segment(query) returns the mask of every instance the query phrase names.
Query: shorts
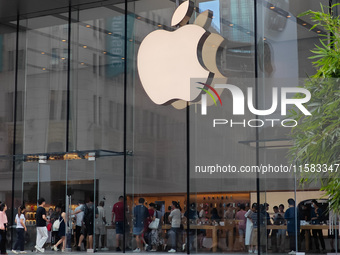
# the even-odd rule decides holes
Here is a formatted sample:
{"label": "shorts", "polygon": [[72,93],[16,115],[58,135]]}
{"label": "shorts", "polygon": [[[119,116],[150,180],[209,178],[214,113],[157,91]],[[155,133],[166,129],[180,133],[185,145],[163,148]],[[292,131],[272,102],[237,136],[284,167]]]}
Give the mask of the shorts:
{"label": "shorts", "polygon": [[251,238],[251,245],[257,245],[258,243],[258,230],[257,228],[253,228]]}
{"label": "shorts", "polygon": [[105,224],[101,223],[97,223],[99,224],[96,224],[95,229],[95,234],[98,235],[106,235],[106,231]]}
{"label": "shorts", "polygon": [[116,234],[122,234],[124,233],[123,229],[124,231],[124,222],[122,221],[117,221],[116,223],[115,221],[116,230]]}
{"label": "shorts", "polygon": [[93,223],[91,221],[90,223],[86,223],[85,225],[86,226],[82,228],[82,233],[86,239],[87,235],[92,236],[94,231],[93,227]]}
{"label": "shorts", "polygon": [[141,235],[143,233],[144,227],[133,227],[133,235]]}

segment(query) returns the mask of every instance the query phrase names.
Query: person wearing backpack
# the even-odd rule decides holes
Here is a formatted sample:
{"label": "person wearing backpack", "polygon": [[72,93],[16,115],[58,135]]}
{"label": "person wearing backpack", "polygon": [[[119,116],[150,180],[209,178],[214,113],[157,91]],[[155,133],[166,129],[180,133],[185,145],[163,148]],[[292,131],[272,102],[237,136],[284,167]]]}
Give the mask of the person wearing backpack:
{"label": "person wearing backpack", "polygon": [[[81,243],[83,242],[84,238],[89,237],[89,249],[93,250],[93,243],[94,223],[94,217],[97,218],[98,216],[98,212],[97,208],[95,209],[92,198],[90,198],[88,204],[87,202],[84,206],[83,228],[83,233],[81,234],[77,248],[77,252],[81,250]],[[95,210],[95,214],[94,216],[94,212]]]}
{"label": "person wearing backpack", "polygon": [[58,247],[62,242],[62,252],[65,252],[66,244],[66,223],[65,225],[66,219],[66,213],[64,212],[62,212],[61,217],[60,215],[59,222],[58,235],[60,239],[59,240],[55,245],[51,247],[52,250],[57,251],[58,251]]}

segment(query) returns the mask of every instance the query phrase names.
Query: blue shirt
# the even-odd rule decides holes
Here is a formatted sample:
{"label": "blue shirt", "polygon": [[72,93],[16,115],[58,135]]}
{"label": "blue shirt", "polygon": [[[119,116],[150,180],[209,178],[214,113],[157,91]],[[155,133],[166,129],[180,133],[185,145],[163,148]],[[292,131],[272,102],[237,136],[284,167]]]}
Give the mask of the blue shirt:
{"label": "blue shirt", "polygon": [[137,205],[134,209],[134,227],[141,228],[143,228],[147,218],[149,217],[149,213],[147,208],[143,205]]}
{"label": "blue shirt", "polygon": [[294,207],[289,207],[286,211],[284,215],[284,217],[287,221],[287,232],[290,234],[295,234],[296,228],[296,224],[295,224],[297,221],[297,231],[299,234],[300,225],[300,221],[298,216],[297,215],[297,219],[295,214],[296,212],[296,208]]}
{"label": "blue shirt", "polygon": [[322,215],[322,209],[320,208],[317,209],[317,213],[315,213],[315,208],[312,208],[311,213],[311,218],[317,217],[317,219],[312,220],[312,224],[320,224],[321,219]]}

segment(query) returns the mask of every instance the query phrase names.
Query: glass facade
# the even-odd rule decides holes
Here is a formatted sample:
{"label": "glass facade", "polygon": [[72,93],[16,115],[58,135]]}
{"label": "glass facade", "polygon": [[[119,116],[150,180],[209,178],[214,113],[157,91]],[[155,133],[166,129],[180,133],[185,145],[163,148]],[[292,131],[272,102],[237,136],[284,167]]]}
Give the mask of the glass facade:
{"label": "glass facade", "polygon": [[[103,251],[131,251],[139,248],[164,252],[172,249],[185,253],[280,253],[299,250],[305,252],[337,251],[338,235],[329,232],[328,202],[320,188],[320,181],[302,186],[299,182],[299,175],[285,172],[264,174],[252,172],[212,173],[211,169],[250,169],[265,166],[289,166],[293,160],[288,152],[293,143],[289,136],[292,128],[282,125],[281,105],[267,117],[245,108],[244,115],[233,115],[234,95],[226,90],[218,90],[221,106],[208,99],[207,115],[200,114],[204,103],[177,101],[162,105],[155,104],[143,86],[138,68],[138,53],[143,41],[152,31],[163,30],[173,33],[180,28],[171,26],[172,15],[181,1],[157,0],[123,1],[83,1],[68,5],[51,2],[19,9],[19,16],[12,5],[4,6],[7,14],[0,15],[0,106],[0,201],[7,203],[8,220],[7,249],[11,249],[16,239],[14,218],[20,205],[25,205],[27,231],[24,249],[33,250],[35,245],[35,216],[38,197],[46,198],[46,210],[59,208],[67,213],[66,248],[71,252],[77,245],[75,212],[79,202],[92,202],[97,206],[103,204],[105,219],[94,219],[94,246]],[[263,110],[271,108],[274,100],[271,93],[273,88],[302,86],[306,78],[315,73],[310,56],[315,44],[319,44],[319,34],[327,33],[316,28],[311,30],[312,20],[297,15],[307,10],[320,10],[320,2],[328,7],[329,1],[301,0],[260,1],[238,0],[193,1],[194,9],[188,24],[198,24],[203,12],[211,10],[209,26],[203,26],[206,33],[219,35],[224,42],[217,46],[211,41],[209,54],[216,54],[215,60],[218,71],[210,84],[234,84],[253,104],[254,108]],[[142,242],[137,236],[135,208],[139,205],[140,197],[147,208],[155,202],[161,217],[159,228],[150,230],[145,222]],[[311,199],[317,199],[324,216],[318,225],[304,225],[305,221],[311,221]],[[121,231],[115,223],[118,215],[111,210],[121,195],[125,198]],[[181,211],[181,222],[178,228],[168,218],[174,200]],[[285,221],[291,197],[296,203],[299,215]],[[301,221],[301,230],[293,234],[286,231],[288,220]],[[165,78],[178,75],[170,68],[156,75]],[[148,61],[141,65],[161,71],[160,64]],[[55,244],[56,233],[52,234],[47,243]],[[253,208],[254,213],[248,219],[243,215]],[[164,52],[177,51],[169,47]],[[281,212],[275,211],[282,204]],[[323,234],[325,245],[320,239]]]}

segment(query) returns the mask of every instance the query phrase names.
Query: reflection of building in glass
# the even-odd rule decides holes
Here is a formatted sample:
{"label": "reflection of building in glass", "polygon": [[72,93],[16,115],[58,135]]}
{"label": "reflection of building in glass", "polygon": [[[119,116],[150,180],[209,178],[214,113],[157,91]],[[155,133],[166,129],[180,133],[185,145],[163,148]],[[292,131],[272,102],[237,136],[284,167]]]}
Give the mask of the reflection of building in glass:
{"label": "reflection of building in glass", "polygon": [[[69,16],[68,9],[56,9],[52,12],[40,12],[42,7],[32,5],[33,10],[20,10],[24,13],[33,11],[30,16],[19,16],[19,35],[17,39],[16,17],[5,20],[5,12],[1,13],[0,45],[0,201],[5,201],[9,206],[8,215],[12,226],[15,210],[24,200],[29,207],[30,225],[34,230],[34,207],[38,196],[45,196],[49,206],[65,205],[70,195],[72,207],[80,200],[88,200],[92,195],[96,202],[105,201],[106,218],[110,220],[113,205],[124,192],[127,198],[126,206],[128,223],[132,225],[131,214],[139,197],[146,197],[146,203],[155,202],[163,206],[165,212],[172,201],[179,201],[183,214],[189,204],[194,203],[198,211],[206,209],[206,215],[210,217],[213,207],[223,218],[229,203],[236,209],[239,203],[270,203],[269,214],[273,215],[272,207],[281,203],[287,207],[287,199],[296,196],[297,202],[320,197],[317,185],[294,190],[294,175],[261,175],[257,183],[256,174],[219,178],[208,176],[194,176],[194,166],[217,165],[236,166],[270,164],[275,165],[288,164],[287,151],[291,143],[287,138],[288,130],[279,127],[255,129],[251,128],[211,128],[211,118],[222,116],[240,122],[244,119],[256,118],[248,112],[243,116],[231,116],[232,102],[230,94],[222,92],[223,107],[209,106],[207,117],[198,114],[200,105],[190,106],[188,120],[186,109],[178,110],[169,105],[159,106],[152,103],[141,86],[136,65],[136,58],[140,43],[149,33],[157,29],[174,30],[170,25],[171,16],[175,8],[174,1],[157,0],[129,2],[126,19],[124,5],[98,1],[88,5],[75,6]],[[237,84],[246,95],[246,87],[254,87],[255,65],[260,65],[259,75],[274,77],[295,78],[299,75],[312,72],[311,64],[305,60],[310,53],[305,48],[317,42],[316,34],[311,33],[293,19],[288,20],[282,31],[265,30],[266,44],[259,43],[256,53],[254,45],[254,7],[252,1],[218,1],[219,24],[215,24],[210,32],[219,32],[227,41],[227,46],[219,57],[230,84]],[[290,5],[280,7],[294,17],[300,12],[310,8],[309,1],[303,0],[299,4],[290,0]],[[258,82],[258,103],[265,108],[270,107],[268,83]],[[109,227],[108,232],[108,248],[115,250],[114,230]],[[220,249],[227,252],[226,231],[222,230],[220,237]],[[213,232],[208,229],[204,246],[212,249]],[[264,5],[258,12],[264,13],[273,12]],[[209,1],[201,1],[196,7],[209,6]],[[198,252],[211,252],[197,245]],[[132,239],[132,234],[126,233],[126,240]],[[270,59],[274,63],[269,73]],[[51,0],[49,10],[56,4]],[[31,241],[27,248],[35,247]],[[95,152],[96,157],[88,156]],[[165,70],[173,75],[172,70]]]}

